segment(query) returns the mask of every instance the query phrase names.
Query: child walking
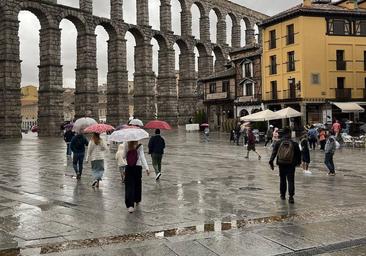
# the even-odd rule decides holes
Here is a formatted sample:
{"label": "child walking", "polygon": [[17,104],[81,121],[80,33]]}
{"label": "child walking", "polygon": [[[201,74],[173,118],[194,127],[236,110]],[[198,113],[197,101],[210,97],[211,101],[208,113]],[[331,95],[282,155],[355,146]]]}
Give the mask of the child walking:
{"label": "child walking", "polygon": [[302,138],[300,143],[301,151],[302,166],[304,174],[310,174],[313,172],[309,171],[310,158],[310,154],[309,143],[307,135],[304,135]]}
{"label": "child walking", "polygon": [[106,151],[107,147],[103,139],[101,137],[100,139],[100,134],[96,133],[94,133],[92,138],[89,144],[87,153],[86,162],[91,161],[91,165],[92,173],[94,180],[92,184],[92,187],[99,187],[99,183],[102,179],[104,172],[104,151]]}

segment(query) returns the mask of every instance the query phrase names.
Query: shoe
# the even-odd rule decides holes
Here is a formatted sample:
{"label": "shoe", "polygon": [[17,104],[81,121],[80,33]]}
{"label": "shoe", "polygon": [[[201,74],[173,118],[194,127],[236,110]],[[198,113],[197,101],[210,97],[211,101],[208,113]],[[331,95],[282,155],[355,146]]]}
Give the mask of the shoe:
{"label": "shoe", "polygon": [[261,156],[258,156],[258,160],[261,160]]}
{"label": "shoe", "polygon": [[336,172],[332,172],[328,175],[333,176],[337,175],[334,173]]}
{"label": "shoe", "polygon": [[309,175],[313,174],[312,173],[311,171],[307,170],[306,171],[305,169],[304,174]]}
{"label": "shoe", "polygon": [[281,200],[286,200],[286,197],[283,195],[280,196]]}
{"label": "shoe", "polygon": [[248,159],[250,157],[246,156],[245,159]]}
{"label": "shoe", "polygon": [[92,184],[92,187],[95,187],[97,185],[98,181],[96,180],[94,180]]}
{"label": "shoe", "polygon": [[99,180],[97,180],[96,187],[99,188]]}
{"label": "shoe", "polygon": [[161,173],[158,173],[156,176],[156,181],[158,181],[160,179]]}
{"label": "shoe", "polygon": [[133,207],[129,207],[128,210],[129,213],[133,213],[134,212],[134,208]]}
{"label": "shoe", "polygon": [[77,180],[80,180],[81,178],[81,174],[78,173],[76,177]]}
{"label": "shoe", "polygon": [[289,202],[290,204],[294,204],[295,202],[293,197],[289,197]]}

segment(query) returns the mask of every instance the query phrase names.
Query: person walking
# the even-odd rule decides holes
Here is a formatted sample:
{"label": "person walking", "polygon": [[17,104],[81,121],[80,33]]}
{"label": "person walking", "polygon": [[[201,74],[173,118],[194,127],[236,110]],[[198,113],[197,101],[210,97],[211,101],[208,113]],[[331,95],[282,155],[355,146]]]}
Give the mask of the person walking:
{"label": "person walking", "polygon": [[273,139],[272,141],[273,133],[273,125],[270,125],[266,133],[266,137],[265,144],[264,146],[267,147],[267,145],[270,141],[272,145]]}
{"label": "person walking", "polygon": [[314,126],[312,125],[309,130],[308,133],[308,138],[310,146],[311,149],[314,150],[316,149],[317,140],[318,134],[318,132]]}
{"label": "person walking", "polygon": [[83,134],[81,130],[77,135],[73,137],[70,143],[70,147],[72,152],[73,152],[73,167],[78,179],[78,181],[81,177],[83,169],[83,164],[85,153],[85,147],[88,146],[88,141]]}
{"label": "person walking", "polygon": [[67,146],[66,154],[68,158],[71,158],[71,152],[72,154],[71,150],[70,145],[72,139],[75,135],[75,134],[72,130],[71,128],[67,128],[65,133],[64,134],[64,140]]}
{"label": "person walking", "polygon": [[248,141],[247,152],[247,156],[244,158],[248,159],[249,157],[249,155],[250,151],[254,151],[258,156],[258,160],[261,160],[261,156],[260,155],[256,150],[255,145],[256,141],[255,136],[251,128],[249,128],[247,129],[248,135]]}
{"label": "person walking", "polygon": [[290,205],[294,203],[295,187],[295,170],[297,165],[298,167],[301,163],[301,155],[299,145],[291,139],[291,129],[287,127],[283,129],[283,138],[275,144],[272,154],[270,158],[269,164],[272,170],[274,170],[274,163],[275,157],[278,167],[279,165],[280,187],[280,196],[282,200],[286,200],[287,184],[288,184],[289,201]]}
{"label": "person walking", "polygon": [[92,174],[94,178],[94,180],[92,184],[92,187],[99,187],[99,183],[102,179],[104,172],[104,151],[108,150],[107,149],[107,146],[103,139],[101,138],[99,133],[93,133],[92,139],[91,140],[88,146],[88,149],[86,158],[86,162],[92,161],[91,162],[91,166]]}
{"label": "person walking", "polygon": [[243,123],[242,125],[241,123],[240,133],[243,139],[243,146],[247,146],[248,142],[248,127]]}
{"label": "person walking", "polygon": [[144,153],[143,146],[136,141],[128,142],[123,153],[123,157],[127,163],[125,170],[125,204],[127,208],[130,213],[134,212],[135,207],[141,202],[142,196],[141,197],[142,191],[142,168],[146,169],[147,174],[149,177],[149,170],[147,162]]}
{"label": "person walking", "polygon": [[328,171],[328,175],[335,176],[335,167],[333,159],[333,157],[337,147],[336,137],[333,135],[335,135],[334,131],[331,131],[326,143],[325,148],[325,158],[324,162],[329,172]]}
{"label": "person walking", "polygon": [[279,140],[279,129],[276,127],[275,127],[273,132],[272,139],[272,148]]}
{"label": "person walking", "polygon": [[300,142],[301,154],[302,166],[304,174],[311,174],[311,171],[309,171],[310,157],[309,143],[308,140],[306,133],[302,138]]}
{"label": "person walking", "polygon": [[204,141],[207,142],[209,141],[209,131],[210,133],[209,127],[205,127],[203,132],[204,136]]}
{"label": "person walking", "polygon": [[326,133],[324,129],[322,128],[321,127],[319,134],[319,140],[320,146],[320,150],[324,151],[325,150],[326,138]]}
{"label": "person walking", "polygon": [[342,127],[339,121],[340,120],[336,120],[334,124],[333,123],[331,131],[332,130],[336,139],[337,138],[338,138],[341,131]]}
{"label": "person walking", "polygon": [[164,152],[165,146],[165,140],[161,137],[160,133],[160,129],[156,129],[155,131],[155,135],[151,137],[148,144],[149,154],[151,154],[152,161],[153,167],[155,171],[156,177],[156,181],[160,180],[161,174],[161,164]]}
{"label": "person walking", "polygon": [[242,123],[238,122],[235,128],[236,138],[236,142],[239,147],[240,137],[241,133],[240,132],[241,128],[241,124]]}
{"label": "person walking", "polygon": [[119,172],[120,172],[122,183],[124,183],[125,177],[125,168],[127,164],[126,160],[123,157],[123,153],[125,150],[125,146],[126,148],[127,144],[128,143],[124,142],[120,144],[119,143],[118,149],[115,155],[115,159],[117,160],[117,164]]}

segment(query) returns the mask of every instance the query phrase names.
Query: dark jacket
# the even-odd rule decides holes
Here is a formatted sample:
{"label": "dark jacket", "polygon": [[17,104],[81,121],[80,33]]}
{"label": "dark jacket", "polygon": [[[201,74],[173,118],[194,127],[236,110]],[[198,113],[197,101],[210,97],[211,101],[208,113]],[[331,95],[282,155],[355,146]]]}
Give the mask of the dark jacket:
{"label": "dark jacket", "polygon": [[149,152],[149,154],[164,154],[165,142],[163,138],[159,135],[155,135],[151,137],[148,144]]}
{"label": "dark jacket", "polygon": [[74,136],[71,141],[70,146],[72,152],[77,153],[85,153],[85,146],[88,146],[88,142],[84,135],[80,134]]}
{"label": "dark jacket", "polygon": [[295,142],[288,138],[284,138],[280,140],[274,145],[273,151],[269,162],[272,166],[274,161],[274,160],[277,156],[278,151],[281,144],[284,140],[290,140],[294,145],[294,155],[293,160],[291,165],[282,165],[278,164],[278,160],[277,162],[277,166],[278,165],[281,167],[291,167],[295,168],[297,166],[301,164],[301,152],[298,143]]}
{"label": "dark jacket", "polygon": [[75,133],[70,130],[69,130],[65,132],[64,135],[64,141],[67,143],[71,142],[72,139],[75,135]]}

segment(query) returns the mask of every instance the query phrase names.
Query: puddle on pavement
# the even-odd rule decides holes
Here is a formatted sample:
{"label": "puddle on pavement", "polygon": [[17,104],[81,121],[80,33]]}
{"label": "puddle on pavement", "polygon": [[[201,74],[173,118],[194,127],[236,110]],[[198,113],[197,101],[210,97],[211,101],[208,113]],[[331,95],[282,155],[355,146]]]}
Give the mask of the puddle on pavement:
{"label": "puddle on pavement", "polygon": [[30,255],[29,252],[36,252],[39,254],[43,254],[63,252],[70,250],[74,250],[93,247],[97,247],[115,244],[119,244],[129,242],[133,242],[159,238],[165,238],[186,235],[190,235],[211,232],[219,232],[237,229],[252,225],[263,224],[267,224],[286,221],[297,217],[296,213],[291,215],[282,215],[259,218],[224,221],[215,221],[194,226],[181,227],[153,232],[154,231],[148,232],[115,236],[80,240],[68,241],[43,245],[34,245],[23,248],[19,248],[6,250],[0,250],[0,256],[15,256]]}
{"label": "puddle on pavement", "polygon": [[249,187],[240,187],[239,190],[248,191],[259,191],[264,189],[256,187],[251,187],[247,186]]}

